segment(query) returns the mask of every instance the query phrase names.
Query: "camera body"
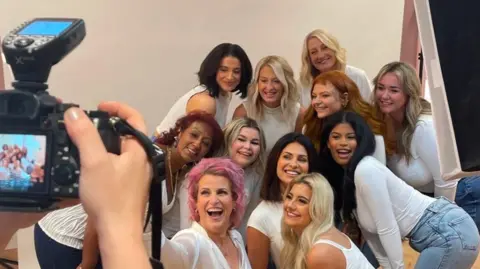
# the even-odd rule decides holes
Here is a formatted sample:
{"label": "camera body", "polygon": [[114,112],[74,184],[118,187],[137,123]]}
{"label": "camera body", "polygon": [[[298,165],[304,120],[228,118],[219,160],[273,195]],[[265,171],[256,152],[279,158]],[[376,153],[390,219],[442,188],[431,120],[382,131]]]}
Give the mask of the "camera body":
{"label": "camera body", "polygon": [[[46,18],[39,18],[24,23],[9,33],[2,42],[2,48],[6,59],[11,68],[15,80],[12,84],[15,89],[0,91],[0,207],[7,207],[19,210],[27,208],[46,209],[60,198],[77,198],[79,193],[80,160],[78,150],[71,141],[65,128],[63,118],[65,110],[77,104],[64,104],[47,92],[47,81],[51,68],[79,45],[86,35],[85,25],[82,19]],[[86,112],[98,129],[107,151],[120,155],[120,137],[115,131],[107,113],[100,111]]]}

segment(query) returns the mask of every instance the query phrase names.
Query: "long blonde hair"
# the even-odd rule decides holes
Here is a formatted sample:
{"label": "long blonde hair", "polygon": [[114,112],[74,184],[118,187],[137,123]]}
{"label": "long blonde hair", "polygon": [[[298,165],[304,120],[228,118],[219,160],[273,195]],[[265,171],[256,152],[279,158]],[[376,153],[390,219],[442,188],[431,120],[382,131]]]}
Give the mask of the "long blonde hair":
{"label": "long blonde hair", "polygon": [[260,141],[260,150],[259,154],[257,158],[251,165],[259,175],[263,174],[265,167],[265,163],[266,141],[265,136],[263,131],[256,121],[252,119],[247,117],[242,117],[244,118],[239,118],[232,121],[226,125],[223,131],[224,133],[224,141],[221,152],[218,156],[231,156],[231,147],[232,143],[236,140],[239,135],[242,128],[251,128],[257,130],[259,135]]}
{"label": "long blonde hair", "polygon": [[283,117],[287,122],[291,122],[292,119],[296,119],[297,115],[295,112],[295,108],[300,98],[300,95],[295,81],[293,69],[291,67],[285,59],[279,56],[272,55],[262,58],[258,63],[255,70],[254,80],[249,89],[248,101],[250,105],[248,106],[247,111],[249,116],[257,120],[263,119],[263,106],[261,97],[258,90],[258,82],[260,70],[265,66],[271,67],[277,78],[283,85],[283,94],[280,105]]}
{"label": "long blonde hair", "polygon": [[[407,63],[395,61],[387,64],[383,66],[373,80],[374,87],[374,91],[377,91],[378,84],[382,77],[388,73],[392,73],[395,74],[400,84],[400,87],[403,93],[407,95],[407,103],[405,109],[405,117],[402,123],[402,128],[399,130],[395,130],[396,146],[396,153],[406,158],[407,164],[412,156],[410,150],[411,143],[416,126],[419,119],[422,114],[431,115],[431,104],[421,96],[421,84],[414,68]],[[374,106],[377,114],[388,124],[393,124],[386,120],[386,115],[383,114],[380,109],[374,93],[373,98]]]}
{"label": "long blonde hair", "polygon": [[334,196],[332,188],[326,178],[320,174],[316,173],[302,174],[289,183],[284,193],[284,198],[290,191],[294,185],[303,184],[309,186],[312,191],[312,196],[309,205],[309,213],[311,218],[311,222],[303,231],[300,237],[288,226],[287,226],[282,218],[281,230],[284,246],[281,252],[281,269],[302,269],[306,268],[306,257],[312,247],[314,242],[324,233],[334,226]]}
{"label": "long blonde hair", "polygon": [[307,34],[304,40],[303,45],[301,60],[300,82],[303,88],[311,87],[313,80],[320,72],[312,65],[309,54],[308,45],[308,41],[313,38],[317,38],[327,47],[335,52],[336,62],[336,70],[344,71],[346,66],[346,50],[342,47],[338,41],[333,35],[326,31],[322,29],[317,29]]}

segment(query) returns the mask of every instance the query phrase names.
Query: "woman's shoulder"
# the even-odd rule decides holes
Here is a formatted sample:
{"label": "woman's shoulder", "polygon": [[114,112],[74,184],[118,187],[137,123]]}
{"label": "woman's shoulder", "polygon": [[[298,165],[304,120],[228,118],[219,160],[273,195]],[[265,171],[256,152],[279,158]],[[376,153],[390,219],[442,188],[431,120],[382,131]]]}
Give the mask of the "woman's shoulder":
{"label": "woman's shoulder", "polygon": [[251,219],[260,218],[269,218],[271,217],[281,210],[281,203],[275,202],[271,202],[263,200],[262,200],[253,211],[250,217]]}
{"label": "woman's shoulder", "polygon": [[345,73],[350,76],[362,76],[362,77],[366,76],[366,72],[362,69],[354,66],[348,65],[346,65],[345,69]]}
{"label": "woman's shoulder", "polygon": [[374,173],[388,168],[377,159],[375,157],[371,156],[365,156],[357,165],[355,169],[355,177],[360,176],[365,176],[369,177],[370,176]]}

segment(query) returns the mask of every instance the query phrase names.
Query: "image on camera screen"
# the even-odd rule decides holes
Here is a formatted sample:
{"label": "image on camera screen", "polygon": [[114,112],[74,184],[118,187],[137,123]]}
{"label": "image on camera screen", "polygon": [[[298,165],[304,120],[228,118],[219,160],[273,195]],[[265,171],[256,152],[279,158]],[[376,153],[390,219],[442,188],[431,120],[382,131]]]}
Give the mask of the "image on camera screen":
{"label": "image on camera screen", "polygon": [[21,134],[0,134],[0,191],[15,192],[41,192],[45,191],[44,177],[45,171],[46,147],[46,136],[41,135]]}

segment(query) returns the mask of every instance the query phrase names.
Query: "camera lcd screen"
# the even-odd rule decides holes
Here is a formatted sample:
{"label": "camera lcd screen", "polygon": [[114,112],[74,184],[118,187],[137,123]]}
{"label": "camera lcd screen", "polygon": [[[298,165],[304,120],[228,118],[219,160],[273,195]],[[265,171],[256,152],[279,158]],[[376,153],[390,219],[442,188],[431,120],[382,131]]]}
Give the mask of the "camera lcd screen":
{"label": "camera lcd screen", "polygon": [[68,28],[72,23],[71,21],[34,21],[21,30],[18,34],[23,35],[58,35]]}
{"label": "camera lcd screen", "polygon": [[45,184],[45,165],[46,157],[47,137],[43,135],[21,134],[10,134],[0,133],[0,192],[11,192],[20,193],[24,192],[33,193],[42,193],[46,192],[47,184]]}

